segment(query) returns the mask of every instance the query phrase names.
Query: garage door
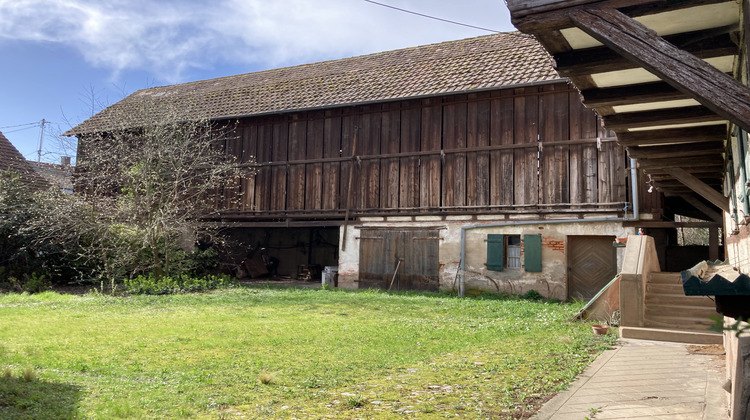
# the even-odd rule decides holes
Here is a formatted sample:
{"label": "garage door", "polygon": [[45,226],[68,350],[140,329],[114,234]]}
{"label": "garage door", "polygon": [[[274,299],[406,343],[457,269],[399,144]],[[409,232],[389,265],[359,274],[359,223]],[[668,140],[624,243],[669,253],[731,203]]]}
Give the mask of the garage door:
{"label": "garage door", "polygon": [[362,229],[360,237],[360,257],[359,288],[375,288],[395,290],[414,290],[437,291],[439,287],[438,266],[439,230],[408,230]]}

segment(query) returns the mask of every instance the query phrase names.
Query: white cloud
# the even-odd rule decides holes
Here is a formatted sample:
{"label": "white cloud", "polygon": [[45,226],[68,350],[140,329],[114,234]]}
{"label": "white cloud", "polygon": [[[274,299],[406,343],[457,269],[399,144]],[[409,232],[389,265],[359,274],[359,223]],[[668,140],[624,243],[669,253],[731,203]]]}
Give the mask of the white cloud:
{"label": "white cloud", "polygon": [[[81,0],[0,0],[0,39],[58,43],[75,49],[92,65],[117,73],[132,70],[145,71],[157,79],[178,83],[189,69],[208,68],[222,62],[268,68],[349,56],[478,35],[484,32],[414,16],[358,0],[219,0],[215,1]],[[386,3],[403,8],[484,27],[511,30],[505,8],[499,0],[380,0]]]}

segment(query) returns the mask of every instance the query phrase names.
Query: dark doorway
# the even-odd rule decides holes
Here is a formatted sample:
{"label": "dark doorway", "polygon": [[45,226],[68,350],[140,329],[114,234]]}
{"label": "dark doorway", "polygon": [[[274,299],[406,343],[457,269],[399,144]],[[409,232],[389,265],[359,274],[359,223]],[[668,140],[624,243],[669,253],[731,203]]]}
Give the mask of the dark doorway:
{"label": "dark doorway", "polygon": [[422,230],[362,229],[360,239],[360,253],[359,288],[377,288],[389,290],[412,290],[439,291],[439,272],[438,251],[439,233],[438,229]]}
{"label": "dark doorway", "polygon": [[568,299],[582,299],[587,301],[592,298],[615,277],[617,269],[616,264],[616,250],[613,244],[615,236],[568,236]]}
{"label": "dark doorway", "polygon": [[[235,265],[243,267],[246,272],[246,276],[251,278],[266,277],[276,277],[298,279],[302,276],[306,276],[305,280],[313,280],[320,281],[320,272],[327,266],[338,266],[339,227],[283,228],[263,228],[237,228],[232,231],[232,239],[238,244],[235,248],[233,258]],[[266,271],[261,258],[264,253],[268,259],[275,262],[276,266],[272,270]]]}

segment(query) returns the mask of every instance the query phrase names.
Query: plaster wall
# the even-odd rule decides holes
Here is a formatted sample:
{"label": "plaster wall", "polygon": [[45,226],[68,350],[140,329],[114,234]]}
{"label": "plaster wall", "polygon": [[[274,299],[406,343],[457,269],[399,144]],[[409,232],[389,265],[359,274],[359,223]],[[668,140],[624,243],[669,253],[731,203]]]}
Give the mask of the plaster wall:
{"label": "plaster wall", "polygon": [[[391,227],[395,229],[401,227],[433,229],[437,228],[440,232],[439,251],[439,286],[441,290],[457,291],[459,278],[463,275],[465,292],[469,294],[485,291],[497,293],[521,294],[534,290],[546,297],[564,300],[567,296],[567,260],[566,249],[568,236],[610,236],[623,237],[635,230],[631,228],[624,228],[619,220],[602,222],[585,220],[570,222],[559,220],[542,221],[493,219],[476,217],[480,221],[457,217],[451,218],[386,218],[363,219],[357,226],[348,226],[345,238],[343,226],[340,231],[339,274],[339,287],[357,288],[359,265],[359,238],[362,227]],[[542,234],[542,272],[527,272],[523,269],[496,271],[487,270],[487,238],[489,234],[519,235],[532,234]],[[460,272],[462,227],[465,231],[464,271]],[[624,248],[617,248],[617,268],[619,272],[624,256]]]}
{"label": "plaster wall", "polygon": [[[747,420],[750,410],[750,336],[742,336],[737,338],[734,331],[724,331],[724,345],[726,353],[726,368],[727,380],[731,387],[729,396],[730,418],[733,420]],[[736,321],[732,318],[725,317],[725,326],[733,325]],[[749,325],[742,323],[746,327]]]}

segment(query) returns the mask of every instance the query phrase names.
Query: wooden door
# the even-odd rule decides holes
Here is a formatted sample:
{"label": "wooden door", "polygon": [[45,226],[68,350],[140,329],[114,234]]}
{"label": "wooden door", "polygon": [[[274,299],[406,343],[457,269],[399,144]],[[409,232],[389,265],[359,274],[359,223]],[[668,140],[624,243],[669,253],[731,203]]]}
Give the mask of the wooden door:
{"label": "wooden door", "polygon": [[616,250],[612,244],[615,240],[615,236],[568,236],[568,299],[582,299],[587,301],[594,297],[616,274]]}
{"label": "wooden door", "polygon": [[362,229],[360,239],[360,259],[359,288],[375,288],[395,290],[414,290],[437,291],[439,286],[438,266],[438,250],[439,232],[435,230],[396,230]]}

